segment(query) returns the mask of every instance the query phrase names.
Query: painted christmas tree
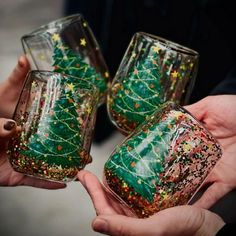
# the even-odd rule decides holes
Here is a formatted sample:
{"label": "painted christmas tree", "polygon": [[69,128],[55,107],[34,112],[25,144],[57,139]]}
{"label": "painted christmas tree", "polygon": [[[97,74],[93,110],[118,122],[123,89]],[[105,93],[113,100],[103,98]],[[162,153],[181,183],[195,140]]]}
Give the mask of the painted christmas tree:
{"label": "painted christmas tree", "polygon": [[181,53],[176,46],[176,45],[172,48],[160,43],[153,43],[153,39],[148,36],[138,37],[134,36],[130,46],[122,61],[111,88],[108,99],[109,112],[112,120],[123,133],[128,134],[130,133],[150,115],[157,110],[162,103],[168,101],[173,101],[178,104],[184,101],[191,90],[191,83],[194,77],[196,71],[193,65],[197,64],[197,56],[195,55]]}
{"label": "painted christmas tree", "polygon": [[118,193],[121,197],[124,189],[120,189],[114,181],[114,175],[115,179],[118,178],[123,181],[122,186],[128,187],[131,195],[137,193],[144,199],[146,199],[152,203],[157,190],[155,186],[161,185],[160,176],[164,169],[165,158],[168,154],[169,148],[170,147],[174,130],[169,129],[174,125],[175,121],[173,120],[168,120],[160,125],[158,123],[149,128],[145,127],[141,130],[139,130],[137,135],[130,139],[120,147],[114,153],[106,163],[105,168],[106,180],[109,187],[114,188],[113,191]]}
{"label": "painted christmas tree", "polygon": [[[33,159],[40,160],[50,165],[54,165],[64,167],[80,167],[84,165],[83,160],[80,159],[81,145],[81,125],[78,120],[78,115],[77,111],[80,98],[78,93],[74,93],[74,87],[73,80],[69,79],[65,81],[60,81],[65,85],[60,87],[61,90],[57,98],[52,99],[56,91],[53,89],[47,89],[47,92],[51,92],[45,94],[45,101],[41,101],[41,117],[37,124],[39,124],[38,127],[32,127],[36,132],[30,136],[28,142],[25,146],[24,150],[20,151],[22,155],[26,156]],[[47,84],[48,88],[53,81],[49,80]]]}
{"label": "painted christmas tree", "polygon": [[129,62],[130,65],[135,64],[131,67],[132,71],[127,74],[127,77],[123,77],[121,74],[122,81],[120,83],[118,77],[117,81],[114,85],[111,90],[109,100],[108,99],[110,113],[119,126],[120,127],[128,132],[133,129],[139,124],[143,122],[147,116],[152,114],[160,105],[163,101],[163,86],[161,83],[161,77],[160,58],[158,52],[159,48],[157,46],[145,49],[146,50],[150,50],[147,57],[140,57],[138,61],[136,53],[133,56],[133,62]]}
{"label": "painted christmas tree", "polygon": [[[63,73],[69,75],[75,76],[75,77],[84,79],[90,82],[98,88],[100,93],[100,97],[102,97],[106,91],[107,89],[107,78],[109,77],[108,72],[105,72],[104,77],[99,73],[96,72],[95,68],[86,63],[79,53],[77,53],[73,52],[70,48],[63,43],[59,35],[55,34],[52,38],[55,44],[54,45],[53,64],[55,73],[56,72]],[[84,47],[86,47],[87,43],[85,39],[81,39],[80,45]]]}

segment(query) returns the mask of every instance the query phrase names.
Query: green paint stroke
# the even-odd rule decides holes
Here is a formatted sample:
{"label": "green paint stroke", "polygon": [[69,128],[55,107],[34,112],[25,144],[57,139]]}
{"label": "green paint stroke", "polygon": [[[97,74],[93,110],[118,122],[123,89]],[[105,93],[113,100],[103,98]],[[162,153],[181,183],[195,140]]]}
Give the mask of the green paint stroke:
{"label": "green paint stroke", "polygon": [[74,53],[70,48],[63,44],[64,43],[60,40],[55,42],[53,58],[54,62],[53,64],[55,73],[56,72],[63,73],[69,75],[74,76],[78,78],[81,78],[90,82],[96,86],[99,90],[101,98],[103,96],[107,89],[107,85],[106,80],[100,73],[97,73],[95,69],[91,66],[86,63],[78,53]]}
{"label": "green paint stroke", "polygon": [[105,164],[105,171],[110,171],[120,179],[127,183],[131,187],[145,199],[152,203],[156,190],[156,186],[161,185],[161,182],[159,176],[164,170],[165,157],[168,155],[169,150],[168,150],[171,144],[174,130],[169,128],[169,127],[174,125],[176,119],[168,119],[160,124],[158,122],[148,129],[142,130],[136,134],[116,150]]}
{"label": "green paint stroke", "polygon": [[[79,153],[81,149],[81,125],[78,121],[78,117],[77,110],[82,102],[79,93],[75,93],[66,87],[66,84],[71,84],[75,79],[69,77],[69,79],[60,81],[63,85],[60,89],[61,89],[59,97],[55,100],[55,104],[51,107],[47,108],[47,104],[52,104],[52,98],[48,93],[45,97],[41,110],[41,117],[39,121],[34,123],[36,127],[32,127],[32,130],[37,131],[31,135],[23,150],[19,150],[21,154],[33,159],[41,160],[51,165],[56,165],[64,167],[71,167],[80,165]],[[50,86],[50,81],[48,81],[47,86]],[[49,92],[52,89],[48,89]]]}

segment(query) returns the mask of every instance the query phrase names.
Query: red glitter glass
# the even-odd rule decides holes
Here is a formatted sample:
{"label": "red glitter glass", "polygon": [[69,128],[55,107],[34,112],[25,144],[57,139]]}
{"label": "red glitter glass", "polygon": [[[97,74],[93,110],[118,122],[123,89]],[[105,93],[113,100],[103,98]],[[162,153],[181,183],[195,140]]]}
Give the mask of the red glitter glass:
{"label": "red glitter glass", "polygon": [[124,142],[115,149],[106,163],[104,169],[104,184],[109,193],[116,197],[126,210],[128,209],[136,216],[142,218],[147,217],[163,209],[179,205],[188,204],[193,196],[199,188],[222,155],[221,149],[219,144],[206,128],[200,123],[188,112],[182,107],[171,102],[167,102],[161,106],[159,110],[152,115],[131,134],[126,138]]}

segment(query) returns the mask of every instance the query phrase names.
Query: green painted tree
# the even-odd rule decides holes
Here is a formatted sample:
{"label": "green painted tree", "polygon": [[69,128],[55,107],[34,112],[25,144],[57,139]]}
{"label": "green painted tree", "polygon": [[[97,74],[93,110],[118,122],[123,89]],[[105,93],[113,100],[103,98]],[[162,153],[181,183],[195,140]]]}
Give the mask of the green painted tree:
{"label": "green painted tree", "polygon": [[[144,46],[143,52],[143,56],[138,55],[134,54],[131,58],[129,63],[131,70],[126,76],[124,72],[118,72],[115,84],[113,86],[110,92],[110,96],[108,101],[109,105],[110,114],[115,117],[115,121],[118,119],[118,125],[125,130],[126,129],[131,129],[126,131],[130,131],[139,124],[143,122],[147,116],[152,114],[160,105],[163,101],[163,87],[161,79],[160,57],[158,53],[158,47],[151,46],[153,47]],[[127,123],[127,121],[131,124],[126,127],[121,127]],[[118,113],[121,118],[116,118]],[[126,120],[125,122],[122,120]]]}
{"label": "green painted tree", "polygon": [[[59,97],[54,100],[55,104],[50,107],[46,104],[52,104],[51,95],[57,91],[51,90],[46,91],[52,94],[46,92],[45,101],[41,100],[41,118],[38,123],[39,123],[38,127],[31,127],[36,132],[31,135],[24,149],[20,151],[22,155],[24,155],[30,158],[41,160],[51,165],[55,165],[63,167],[68,167],[79,166],[83,164],[80,159],[79,156],[81,144],[81,125],[78,120],[78,116],[77,111],[80,98],[78,93],[73,92],[74,89],[73,80],[70,79],[66,81],[60,81],[65,85],[60,87],[61,91]],[[48,86],[51,81],[48,81]],[[36,121],[34,124],[37,125]]]}
{"label": "green painted tree", "polygon": [[151,127],[147,125],[137,132],[133,137],[116,149],[113,154],[106,163],[104,168],[107,182],[110,187],[114,187],[113,191],[122,197],[122,191],[117,185],[113,186],[112,183],[114,175],[115,176],[129,186],[129,189],[133,189],[133,191],[139,194],[150,202],[152,202],[157,191],[157,185],[161,186],[160,174],[164,171],[165,159],[167,155],[172,141],[174,129],[169,128],[175,124],[175,120],[168,119],[160,124],[155,121],[150,119],[148,124],[153,123]]}
{"label": "green painted tree", "polygon": [[[54,71],[57,72],[62,73],[84,79],[90,82],[96,86],[99,90],[101,98],[103,96],[107,89],[107,85],[106,80],[108,80],[101,75],[101,74],[96,72],[95,68],[94,68],[85,62],[81,56],[77,53],[73,52],[70,48],[63,43],[60,38],[57,38],[53,41],[55,42],[54,47],[53,61]],[[104,74],[107,75],[108,71]]]}

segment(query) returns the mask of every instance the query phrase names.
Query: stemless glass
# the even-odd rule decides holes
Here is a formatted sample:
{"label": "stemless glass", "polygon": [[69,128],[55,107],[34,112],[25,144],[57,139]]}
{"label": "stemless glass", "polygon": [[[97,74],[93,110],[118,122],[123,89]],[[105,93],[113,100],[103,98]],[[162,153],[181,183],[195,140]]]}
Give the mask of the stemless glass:
{"label": "stemless glass", "polygon": [[182,104],[186,103],[192,90],[197,71],[198,61],[198,53],[190,49],[159,37],[141,32],[134,35],[121,63],[114,79],[108,95],[108,110],[111,120],[123,134],[129,134],[150,115],[159,107],[161,103],[168,101],[172,101],[176,103]]}
{"label": "stemless glass", "polygon": [[127,137],[125,141],[115,149],[106,163],[104,169],[104,185],[108,192],[115,196],[123,206],[125,211],[128,209],[138,217],[142,218],[147,217],[163,209],[179,205],[188,204],[191,199],[222,155],[220,146],[212,135],[189,113],[183,108],[170,101],[161,105],[159,110],[152,115],[131,134]]}
{"label": "stemless glass", "polygon": [[54,72],[42,71],[31,71],[28,75],[15,110],[13,118],[22,129],[9,143],[8,153],[10,162],[15,170],[24,174],[54,181],[65,182],[73,180],[79,170],[84,168],[86,164],[90,163],[92,160],[89,154],[90,150],[93,131],[96,114],[96,110],[98,103],[99,91],[94,85],[85,80],[79,80],[75,77],[70,76]]}
{"label": "stemless glass", "polygon": [[46,70],[65,73],[76,77],[85,79],[90,81],[99,88],[101,102],[104,101],[109,82],[109,75],[107,67],[97,42],[88,24],[80,14],[76,14],[63,18],[59,19],[41,27],[29,34],[22,37],[22,42],[23,48],[30,62],[32,68],[39,70]]}

